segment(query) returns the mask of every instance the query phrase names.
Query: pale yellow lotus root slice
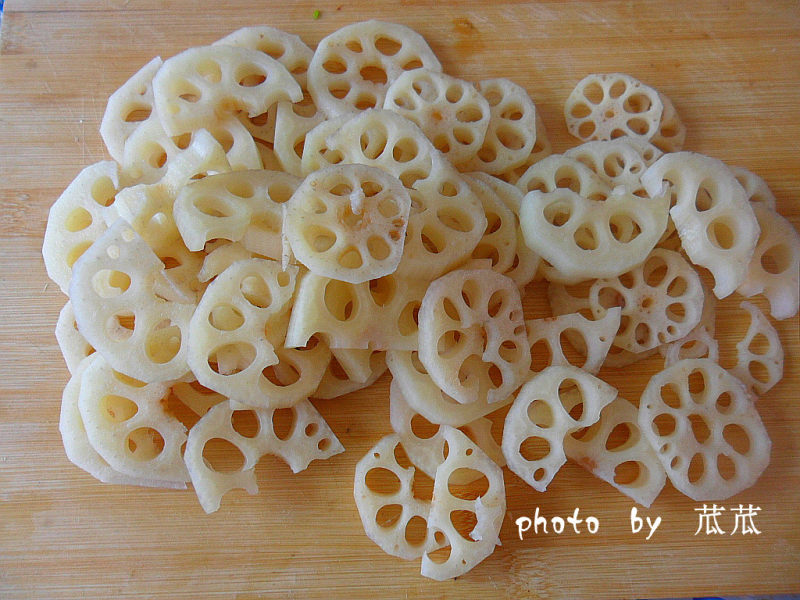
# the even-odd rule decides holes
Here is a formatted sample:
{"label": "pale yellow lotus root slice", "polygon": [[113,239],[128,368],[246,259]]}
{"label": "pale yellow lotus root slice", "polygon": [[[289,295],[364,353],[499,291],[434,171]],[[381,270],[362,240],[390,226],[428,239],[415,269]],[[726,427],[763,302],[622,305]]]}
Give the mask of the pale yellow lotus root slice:
{"label": "pale yellow lotus root slice", "polygon": [[719,345],[715,338],[716,324],[716,312],[717,300],[704,281],[701,280],[704,298],[703,307],[698,324],[684,337],[668,344],[658,345],[658,351],[664,358],[664,367],[670,366],[679,360],[690,358],[709,358],[717,362],[719,357]]}
{"label": "pale yellow lotus root slice", "polygon": [[417,124],[436,148],[442,152],[452,164],[461,164],[474,157],[483,144],[489,126],[490,110],[488,102],[478,91],[472,83],[430,69],[415,69],[401,74],[387,89],[383,108],[394,111]]}
{"label": "pale yellow lotus root slice", "polygon": [[728,167],[745,190],[746,196],[751,204],[761,204],[773,211],[776,211],[776,199],[773,193],[764,179],[747,169],[735,166]]}
{"label": "pale yellow lotus root slice", "polygon": [[222,402],[228,402],[228,398],[203,386],[197,380],[176,382],[172,385],[171,392],[177,400],[196,415],[200,418],[207,413],[210,409]]}
{"label": "pale yellow lotus root slice", "polygon": [[[379,379],[387,370],[386,359],[386,351],[378,351],[359,349],[335,349],[331,348],[331,357],[320,382],[312,397],[320,399],[333,399],[369,387]],[[343,357],[348,353],[350,357]],[[356,365],[356,361],[363,364]],[[366,375],[362,374],[366,368]]]}
{"label": "pale yellow lotus root slice", "polygon": [[605,141],[600,140],[590,141],[565,151],[564,156],[578,160],[589,167],[609,184],[612,188],[623,184],[628,191],[640,196],[647,196],[641,183],[641,175],[664,153],[648,142],[636,140],[632,138],[619,138]]}
{"label": "pale yellow lotus root slice", "polygon": [[639,425],[642,433],[655,451],[675,488],[696,501],[724,500],[753,485],[769,463],[771,442],[767,432],[744,384],[713,361],[706,359],[688,359],[679,362],[652,377],[640,400]]}
{"label": "pale yellow lotus root slice", "polygon": [[503,452],[509,468],[537,491],[543,492],[566,460],[564,449],[564,439],[569,433],[594,423],[600,418],[600,411],[617,397],[617,391],[603,381],[576,367],[570,366],[551,366],[528,380],[519,392],[506,417],[502,443]]}
{"label": "pale yellow lotus root slice", "polygon": [[324,115],[316,109],[309,95],[305,100],[298,103],[278,102],[275,125],[275,135],[274,150],[278,160],[285,171],[297,176],[302,176],[302,159],[307,136],[310,131],[324,121]]}
{"label": "pale yellow lotus root slice", "polygon": [[617,398],[601,410],[599,421],[584,430],[566,436],[564,440],[565,453],[569,459],[575,461],[588,471],[643,506],[649,507],[664,487],[666,480],[666,473],[655,452],[643,436],[639,428],[637,407],[629,401],[621,397]]}
{"label": "pale yellow lotus root slice", "polygon": [[145,382],[179,379],[189,371],[186,356],[188,326],[194,307],[165,275],[164,265],[140,237],[121,219],[98,239],[76,264],[70,288],[70,295],[79,331],[85,338],[117,371]]}
{"label": "pale yellow lotus root slice", "polygon": [[[294,473],[305,470],[312,460],[323,460],[345,451],[343,447],[328,425],[308,400],[304,400],[292,408],[292,421],[290,431],[283,438],[276,433],[274,425],[275,409],[258,409],[236,410],[224,402],[213,407],[196,423],[189,432],[184,459],[199,501],[206,513],[212,513],[219,509],[222,496],[229,491],[239,488],[246,490],[250,494],[257,494],[258,488],[254,468],[262,456],[269,453],[278,456],[288,464]],[[222,444],[221,440],[233,445],[243,459],[241,467],[235,470],[217,470],[204,454],[210,442]],[[257,429],[252,431],[237,423],[246,421],[248,417],[257,423]]]}
{"label": "pale yellow lotus root slice", "polygon": [[388,275],[396,270],[402,256],[411,203],[411,198],[400,181],[377,168],[354,164],[330,166],[309,175],[297,189],[285,207],[284,231],[295,257],[315,274],[357,284]]}
{"label": "pale yellow lotus root slice", "polygon": [[246,405],[268,407],[284,404],[264,371],[281,360],[274,349],[281,346],[285,332],[285,324],[291,305],[298,269],[290,266],[285,272],[276,261],[255,258],[234,263],[217,276],[207,288],[191,319],[188,343],[188,363],[197,379],[202,385]]}
{"label": "pale yellow lotus root slice", "polygon": [[533,363],[537,362],[536,354],[541,347],[536,344],[542,344],[546,347],[549,357],[545,366],[567,366],[573,364],[565,355],[562,339],[567,338],[571,344],[583,357],[582,364],[575,365],[594,375],[600,370],[613,343],[620,324],[621,310],[618,306],[605,312],[603,316],[595,320],[588,319],[579,313],[572,313],[546,318],[525,321],[527,335]]}
{"label": "pale yellow lotus root slice", "polygon": [[243,110],[250,116],[262,114],[272,105],[281,100],[299,101],[302,96],[301,88],[284,66],[264,53],[247,48],[222,45],[191,48],[165,61],[153,79],[154,104],[159,118],[168,135],[175,136],[201,128],[223,116]]}
{"label": "pale yellow lotus root slice", "polygon": [[158,119],[153,110],[153,98],[152,81],[155,74],[161,66],[163,62],[160,57],[155,57],[147,63],[110,96],[100,126],[100,134],[111,157],[118,163],[122,163],[125,143],[134,131],[145,121]]}
{"label": "pale yellow lotus root slice", "polygon": [[118,166],[112,161],[103,161],[84,168],[59,197],[50,209],[42,248],[42,252],[48,276],[68,295],[73,266],[80,257],[107,229],[106,219],[120,187]]}
{"label": "pale yellow lotus root slice", "polygon": [[657,133],[650,140],[650,142],[664,152],[674,152],[681,151],[684,145],[687,131],[685,125],[680,118],[671,100],[665,95],[659,92],[659,97],[663,105],[663,110]]}
{"label": "pale yellow lotus root slice", "polygon": [[769,301],[771,316],[781,321],[797,314],[800,303],[800,235],[788,220],[766,206],[754,205],[753,210],[757,218],[761,232],[745,278],[736,291],[746,297],[762,293]]}
{"label": "pale yellow lotus root slice", "polygon": [[533,164],[520,176],[515,185],[525,194],[531,191],[551,192],[561,189],[569,189],[584,198],[596,200],[604,200],[610,195],[612,188],[609,184],[589,167],[576,159],[562,154],[555,154],[547,157]]}
{"label": "pale yellow lotus root slice", "polygon": [[257,258],[254,254],[245,248],[239,243],[230,243],[224,241],[220,245],[212,241],[206,248],[207,253],[204,258],[202,266],[198,274],[198,281],[205,283],[209,282],[235,262],[252,258]]}
{"label": "pale yellow lotus root slice", "polygon": [[304,177],[324,167],[341,163],[343,159],[342,152],[328,147],[328,139],[336,140],[335,133],[339,131],[342,125],[350,120],[351,115],[345,114],[332,119],[324,120],[307,132],[304,142],[301,163],[301,172]]}
{"label": "pale yellow lotus root slice", "polygon": [[79,331],[71,301],[67,301],[60,311],[55,330],[56,339],[68,369],[72,375],[75,375],[77,368],[85,358],[95,352],[94,348],[90,345]]}
{"label": "pale yellow lotus root slice", "polygon": [[483,236],[472,252],[471,257],[475,259],[491,259],[491,268],[499,273],[505,273],[512,268],[517,251],[517,230],[518,220],[515,214],[489,185],[477,179],[465,175],[467,182],[472,190],[482,203],[487,221],[486,229]]}
{"label": "pale yellow lotus root slice", "polygon": [[624,136],[649,140],[658,132],[663,112],[663,102],[658,92],[629,75],[618,73],[609,74],[591,74],[583,78],[570,94],[565,104],[565,117],[568,130],[574,136],[584,141],[595,140],[608,140]]}
{"label": "pale yellow lotus root slice", "polygon": [[477,244],[486,229],[486,220],[481,203],[464,180],[439,151],[435,149],[417,126],[392,111],[370,110],[351,118],[329,137],[326,144],[329,151],[337,151],[343,162],[363,164],[380,168],[401,180],[411,196],[412,206],[408,224],[403,258],[396,273],[401,276],[432,279],[461,263]]}
{"label": "pale yellow lotus root slice", "polygon": [[615,188],[605,201],[588,200],[565,187],[552,192],[532,191],[524,197],[520,211],[520,222],[526,245],[551,264],[555,273],[545,275],[550,279],[574,283],[597,277],[615,277],[641,263],[655,246],[666,227],[668,219],[669,197],[667,193],[651,198],[641,198],[621,188]]}
{"label": "pale yellow lotus root slice", "polygon": [[536,130],[536,140],[530,154],[520,165],[506,170],[500,173],[494,174],[500,179],[514,186],[521,176],[535,163],[553,154],[553,149],[552,144],[547,134],[544,123],[542,119],[540,111],[537,111],[535,124]]}
{"label": "pale yellow lotus root slice", "polygon": [[750,323],[744,337],[736,343],[737,364],[729,371],[735,376],[756,396],[763,395],[775,385],[783,377],[784,355],[783,348],[777,331],[756,305],[743,300],[739,305],[749,313]]}
{"label": "pale yellow lotus root slice", "polygon": [[727,166],[717,159],[692,152],[678,152],[664,155],[642,175],[642,182],[650,196],[659,193],[665,181],[671,184],[675,202],[670,212],[685,252],[693,263],[708,269],[714,277],[714,293],[719,299],[729,295],[744,281],[759,235],[759,226],[744,189]]}
{"label": "pale yellow lotus root slice", "polygon": [[397,382],[398,387],[406,401],[412,409],[432,423],[461,427],[509,404],[513,401],[513,395],[509,395],[506,399],[491,404],[484,398],[472,403],[464,404],[458,402],[441,390],[431,378],[416,351],[389,351],[386,356],[386,360],[393,377],[393,383]]}
{"label": "pale yellow lotus root slice", "polygon": [[102,458],[115,470],[126,475],[142,479],[162,481],[177,487],[190,479],[180,452],[186,439],[186,427],[176,418],[167,412],[164,400],[169,392],[169,384],[165,382],[145,384],[116,372],[98,352],[86,359],[87,365],[82,373],[78,406],[89,442]]}
{"label": "pale yellow lotus root slice", "polygon": [[328,35],[319,42],[308,70],[308,87],[316,104],[329,118],[360,110],[383,106],[388,87],[405,71],[422,67],[441,72],[441,65],[423,37],[406,26],[374,20],[369,20],[348,25]]}
{"label": "pale yellow lotus root slice", "polygon": [[156,254],[161,262],[165,264],[165,275],[171,281],[179,296],[183,296],[188,302],[196,303],[202,296],[206,286],[204,282],[200,281],[200,273],[206,256],[199,252],[190,252],[180,240],[174,244],[165,246],[157,249]]}
{"label": "pale yellow lotus root slice", "polygon": [[530,350],[526,336],[519,290],[511,279],[488,269],[454,271],[433,281],[425,294],[419,313],[419,357],[433,380],[440,388],[457,401],[464,404],[475,402],[485,398],[490,404],[504,400],[520,386],[530,367]]}

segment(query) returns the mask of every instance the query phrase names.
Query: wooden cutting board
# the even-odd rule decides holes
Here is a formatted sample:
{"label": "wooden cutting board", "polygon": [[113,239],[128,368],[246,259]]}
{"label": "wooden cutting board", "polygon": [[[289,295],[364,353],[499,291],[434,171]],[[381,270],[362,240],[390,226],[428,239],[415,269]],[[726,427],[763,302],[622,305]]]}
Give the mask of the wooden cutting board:
{"label": "wooden cutting board", "polygon": [[[420,577],[419,564],[386,556],[364,535],[352,497],[353,465],[388,429],[388,375],[368,390],[317,405],[348,451],[295,476],[279,460],[266,456],[257,469],[260,494],[230,493],[217,513],[204,515],[192,492],[101,485],[66,461],[58,431],[60,394],[68,376],[52,333],[64,297],[46,277],[39,251],[49,206],[82,167],[107,157],[97,131],[108,95],[156,53],[166,58],[190,46],[206,44],[244,25],[269,24],[299,34],[311,45],[342,25],[371,17],[407,23],[425,36],[450,74],[473,80],[505,75],[526,87],[539,108],[557,152],[574,144],[563,123],[562,104],[576,82],[590,72],[628,72],[671,97],[688,129],[686,146],[762,174],[777,197],[779,210],[800,228],[800,5],[794,0],[779,2],[476,2],[246,2],[205,3],[188,0],[6,1],[0,49],[0,350],[3,366],[0,387],[0,598],[115,598],[132,597],[207,598],[495,598],[648,598],[800,591],[800,403],[800,325],[797,317],[776,324],[786,351],[785,378],[757,403],[773,442],[772,462],[756,486],[722,503],[724,535],[697,534],[699,505],[667,486],[651,508],[638,513],[663,520],[650,541],[630,530],[631,501],[573,464],[566,465],[544,495],[530,489],[506,470],[508,514],[501,533],[502,547],[466,576],[440,584]],[[599,533],[528,534],[520,541],[513,520],[536,513],[548,516],[595,516],[600,522]],[[736,297],[720,303],[718,325],[725,361],[747,325]],[[634,402],[661,361],[653,359],[604,377]],[[730,534],[738,504],[761,507],[754,522],[761,535]],[[532,286],[525,304],[530,316],[546,315],[541,287]]]}

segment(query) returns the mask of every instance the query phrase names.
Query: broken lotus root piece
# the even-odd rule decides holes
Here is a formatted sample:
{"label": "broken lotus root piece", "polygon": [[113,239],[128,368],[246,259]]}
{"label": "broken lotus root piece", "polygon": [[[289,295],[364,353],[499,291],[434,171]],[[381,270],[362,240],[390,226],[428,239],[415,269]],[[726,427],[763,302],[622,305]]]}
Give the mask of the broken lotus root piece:
{"label": "broken lotus root piece", "polygon": [[[784,353],[778,333],[759,308],[750,302],[744,301],[739,305],[749,313],[750,323],[745,336],[736,343],[737,363],[730,372],[746,385],[748,389],[756,395],[761,395],[767,392],[783,377]],[[765,348],[762,342],[766,342]]]}

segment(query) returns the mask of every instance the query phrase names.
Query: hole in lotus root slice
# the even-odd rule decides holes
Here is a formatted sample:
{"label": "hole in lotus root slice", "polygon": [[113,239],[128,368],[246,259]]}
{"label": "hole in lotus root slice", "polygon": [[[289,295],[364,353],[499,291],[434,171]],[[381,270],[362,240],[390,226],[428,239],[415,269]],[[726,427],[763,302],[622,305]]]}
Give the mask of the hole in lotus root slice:
{"label": "hole in lotus root slice", "polygon": [[[723,500],[751,486],[758,478],[769,462],[771,441],[743,383],[709,359],[687,359],[678,362],[652,377],[641,398],[638,423],[643,435],[657,454],[675,488],[696,501]],[[671,385],[683,399],[692,399],[692,375],[702,375],[703,387],[702,402],[685,401],[678,409],[665,404],[659,391],[665,385]],[[723,431],[733,425],[745,433],[749,444],[745,448],[723,436]],[[652,425],[660,415],[667,415],[675,424],[674,429],[662,430]],[[717,457],[720,453],[732,461],[732,469],[721,473],[718,467]],[[692,420],[702,419],[708,431],[708,435],[692,426]],[[691,466],[702,463],[702,469]]]}
{"label": "hole in lotus root slice", "polygon": [[[714,277],[714,295],[723,299],[744,282],[759,235],[759,225],[745,192],[728,167],[717,159],[691,152],[677,152],[664,155],[642,175],[642,182],[648,194],[661,193],[665,181],[672,185],[671,192],[675,200],[670,213],[685,252],[693,263],[708,269]],[[703,200],[699,211],[697,203],[700,188],[705,189],[708,197]]]}
{"label": "hole in lotus root slice", "polygon": [[[231,113],[245,109],[251,117],[262,114],[274,103],[284,100],[296,102],[301,100],[302,94],[300,87],[283,65],[261,52],[247,48],[224,45],[191,48],[165,61],[153,79],[154,105],[164,129],[169,135],[174,136],[201,128],[206,123],[215,121],[218,114]],[[204,77],[203,66],[213,62],[219,69],[216,77]]]}
{"label": "hole in lotus root slice", "polygon": [[370,386],[377,381],[387,368],[385,351],[374,351],[366,349],[331,349],[332,355],[316,391],[311,395],[315,398],[324,399],[336,398]]}
{"label": "hole in lotus root slice", "polygon": [[[218,510],[222,496],[232,489],[241,488],[254,495],[258,490],[254,469],[261,457],[266,454],[273,454],[284,460],[295,473],[306,469],[311,461],[327,459],[345,450],[325,421],[308,400],[303,400],[289,409],[277,409],[291,411],[294,425],[289,433],[283,438],[277,434],[273,420],[276,409],[251,408],[247,410],[258,420],[257,431],[245,431],[246,435],[236,429],[237,413],[226,401],[218,404],[209,410],[189,432],[184,458],[201,506],[208,513]],[[244,458],[240,469],[226,472],[218,472],[205,460],[204,453],[208,443],[214,439],[221,439],[235,446]],[[312,435],[307,435],[308,430],[313,430]]]}
{"label": "hole in lotus root slice", "polygon": [[745,384],[748,389],[756,396],[764,394],[780,380],[783,374],[784,354],[778,333],[769,321],[755,305],[745,301],[739,305],[749,313],[750,323],[745,336],[736,343],[737,357],[737,364],[729,371]]}
{"label": "hole in lotus root slice", "polygon": [[[308,69],[308,86],[316,104],[329,118],[359,110],[359,98],[370,97],[372,106],[383,106],[388,87],[407,69],[419,67],[441,72],[441,64],[421,35],[402,25],[371,20],[348,25],[332,33],[320,41]],[[334,92],[346,85],[348,91],[339,98]]]}
{"label": "hole in lotus root slice", "polygon": [[592,74],[582,79],[570,94],[565,104],[564,114],[569,132],[584,141],[593,140],[609,140],[623,136],[648,140],[657,134],[664,110],[662,99],[657,91],[628,75],[620,73]]}
{"label": "hole in lotus root slice", "polygon": [[[434,281],[425,293],[420,310],[419,357],[432,379],[445,392],[459,402],[466,404],[485,397],[489,403],[505,400],[521,383],[530,366],[530,349],[526,338],[519,291],[509,278],[488,269],[456,270]],[[445,299],[457,307],[461,318],[455,329],[462,338],[458,346],[442,354],[440,340],[453,326],[451,319],[446,318]],[[505,343],[507,351],[501,352]]]}
{"label": "hole in lotus root slice", "polygon": [[[376,168],[362,165],[339,165],[322,169],[308,176],[286,205],[284,231],[296,258],[316,274],[352,283],[362,283],[394,272],[402,256],[411,202],[410,196],[399,180]],[[325,230],[333,235],[333,243],[322,247],[316,246],[310,232]],[[347,193],[337,193],[340,188]],[[350,260],[351,255],[357,258]]]}
{"label": "hole in lotus root slice", "polygon": [[[572,366],[551,366],[531,378],[523,385],[506,417],[502,445],[503,453],[510,469],[536,490],[544,491],[559,469],[566,461],[564,450],[564,439],[571,432],[591,425],[599,419],[600,411],[616,398],[617,392],[614,388],[586,372]],[[522,453],[522,443],[530,438],[540,438],[547,441],[550,450],[543,456],[528,461]],[[577,420],[571,416],[581,404],[581,415]],[[572,381],[575,387],[564,389],[563,383]]]}

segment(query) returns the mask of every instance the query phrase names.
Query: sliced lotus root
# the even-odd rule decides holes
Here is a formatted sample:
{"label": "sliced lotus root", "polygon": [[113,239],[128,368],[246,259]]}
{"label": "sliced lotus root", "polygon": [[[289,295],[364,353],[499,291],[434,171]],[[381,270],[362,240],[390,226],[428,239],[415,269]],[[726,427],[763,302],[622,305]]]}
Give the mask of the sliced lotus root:
{"label": "sliced lotus root", "polygon": [[432,279],[461,263],[477,244],[486,229],[486,219],[480,202],[460,175],[428,140],[416,125],[391,111],[370,110],[351,118],[327,139],[327,149],[338,152],[344,162],[362,164],[380,168],[401,180],[411,196],[412,204],[408,225],[403,257],[397,271],[400,276]]}
{"label": "sliced lotus root", "polygon": [[513,402],[513,395],[509,395],[506,399],[491,404],[484,398],[468,404],[459,403],[440,389],[431,378],[416,351],[389,351],[386,356],[386,361],[392,373],[393,378],[407,403],[416,412],[432,423],[461,427],[476,420]]}
{"label": "sliced lotus root", "polygon": [[761,230],[756,248],[747,270],[746,276],[737,289],[738,293],[748,297],[762,293],[769,301],[771,315],[778,320],[787,319],[797,314],[800,303],[800,235],[788,220],[766,206],[755,204],[753,208]]}
{"label": "sliced lotus root", "polygon": [[165,61],[153,80],[154,101],[157,113],[165,130],[171,137],[196,130],[226,114],[244,110],[251,116],[263,113],[273,104],[282,100],[300,101],[302,94],[300,87],[283,65],[261,52],[246,48],[222,45],[191,48]]}
{"label": "sliced lotus root", "polygon": [[162,382],[145,384],[117,372],[98,352],[86,359],[86,366],[81,375],[78,406],[89,442],[101,457],[116,471],[135,478],[168,482],[174,487],[187,481],[188,475],[181,454],[181,448],[186,439],[186,427],[177,419],[166,411],[164,400],[169,393],[169,384]]}
{"label": "sliced lotus root", "polygon": [[107,229],[106,221],[120,186],[118,166],[112,161],[103,161],[89,166],[82,170],[51,207],[49,214],[42,248],[42,252],[48,276],[68,295],[69,285],[74,264],[80,257]]}
{"label": "sliced lotus root", "polygon": [[79,331],[71,301],[67,302],[60,311],[55,330],[55,335],[60,349],[68,369],[73,376],[76,372],[78,367],[83,359],[95,352],[94,348],[90,345]]}
{"label": "sliced lotus root", "polygon": [[641,183],[641,175],[664,153],[647,141],[639,141],[632,138],[618,138],[613,140],[604,141],[598,140],[587,142],[565,151],[564,156],[578,160],[590,168],[603,179],[613,188],[619,185],[624,185],[628,191],[640,196],[647,196]]}
{"label": "sliced lotus root", "polygon": [[699,322],[685,337],[670,343],[658,346],[659,353],[664,357],[664,367],[670,366],[679,360],[690,358],[700,358],[707,357],[718,362],[718,343],[714,337],[716,328],[716,312],[717,300],[703,280],[701,280],[704,298],[703,307]]}
{"label": "sliced lotus root", "polygon": [[533,148],[530,154],[520,165],[506,170],[500,173],[494,174],[500,179],[510,184],[515,185],[521,176],[535,163],[553,154],[553,149],[552,144],[548,137],[544,123],[541,117],[541,113],[537,110],[535,123],[536,131],[536,140]]}
{"label": "sliced lotus root", "polygon": [[[387,368],[385,351],[377,351],[358,349],[331,349],[331,358],[320,382],[312,397],[320,399],[333,399],[370,386],[377,381]],[[356,366],[355,361],[365,364]],[[349,354],[349,360],[342,355]],[[366,369],[366,377],[361,373]]]}
{"label": "sliced lotus root", "polygon": [[[284,338],[287,317],[295,287],[298,267],[290,267],[284,271],[278,262],[255,258],[234,263],[217,276],[206,290],[191,319],[188,344],[188,363],[197,379],[203,385],[228,397],[232,400],[251,406],[269,407],[286,405],[286,400],[277,395],[276,382],[269,380],[278,376],[267,368],[279,364],[290,371],[293,367],[299,371],[316,369],[299,356],[283,355],[283,361],[274,348],[281,346]],[[276,381],[281,382],[289,376],[289,372]]]}
{"label": "sliced lotus root", "polygon": [[599,421],[585,429],[574,432],[564,438],[564,447],[567,457],[576,462],[598,478],[608,483],[641,505],[649,507],[662,490],[666,481],[666,474],[655,452],[642,435],[638,423],[638,408],[623,397],[618,397],[602,409]]}
{"label": "sliced lotus root", "polygon": [[768,185],[762,178],[751,171],[741,167],[731,166],[729,168],[737,180],[745,190],[746,196],[751,204],[761,204],[773,211],[776,211],[776,199]]}
{"label": "sliced lotus root", "polygon": [[228,402],[228,398],[203,386],[195,380],[174,383],[171,389],[171,392],[177,400],[192,412],[200,418],[204,415],[212,408],[222,402]]}
{"label": "sliced lotus root", "polygon": [[208,253],[203,260],[203,264],[198,274],[198,280],[202,282],[208,282],[213,279],[232,264],[238,261],[255,257],[252,253],[239,243],[223,243],[212,248],[206,247]]}
{"label": "sliced lotus root", "polygon": [[342,152],[328,147],[328,139],[336,140],[335,135],[344,123],[350,121],[351,115],[346,114],[339,117],[323,121],[307,132],[304,141],[301,168],[302,175],[308,175],[324,167],[341,163],[343,159]]}
{"label": "sliced lotus root", "polygon": [[[286,411],[291,411],[291,424],[287,433],[275,431],[276,409],[256,409],[236,410],[223,402],[211,408],[189,432],[184,459],[199,501],[206,513],[212,513],[219,509],[222,496],[230,490],[241,488],[254,495],[258,490],[254,468],[263,455],[272,454],[281,457],[295,473],[302,471],[314,460],[325,460],[345,450],[330,428],[310,402],[305,400]],[[231,461],[239,457],[239,464],[234,466]]]}
{"label": "sliced lotus root", "polygon": [[663,105],[663,110],[658,129],[654,136],[650,139],[651,143],[664,152],[676,152],[682,150],[685,142],[686,134],[686,128],[679,116],[671,100],[663,94],[659,92],[659,97]]}
{"label": "sliced lotus root", "polygon": [[165,275],[173,284],[178,293],[192,303],[196,303],[202,295],[206,286],[199,278],[204,261],[205,254],[197,252],[190,252],[180,240],[177,243],[158,248],[156,253],[159,259],[165,266]]}
{"label": "sliced lotus root", "polygon": [[471,189],[482,203],[487,222],[487,226],[483,236],[471,253],[471,258],[476,259],[491,259],[491,268],[499,273],[505,273],[513,268],[515,256],[518,258],[517,249],[517,238],[518,220],[515,214],[501,199],[490,186],[483,182],[469,177],[465,177]]}
{"label": "sliced lotus root", "polygon": [[164,265],[146,244],[125,222],[120,220],[105,232],[76,263],[70,288],[70,295],[79,330],[89,344],[102,354],[114,369],[136,379],[148,382],[178,379],[188,372],[186,357],[186,336],[194,305],[185,303],[184,295],[165,275]]}
{"label": "sliced lotus root", "polygon": [[488,102],[490,115],[487,132],[478,151],[473,158],[459,165],[462,170],[473,171],[481,171],[492,174],[500,174],[520,165],[529,158],[534,149],[537,135],[536,124],[536,107],[525,89],[508,79],[499,78],[480,81],[476,84],[477,90]]}
{"label": "sliced lotus root", "polygon": [[163,63],[160,57],[155,57],[145,65],[110,96],[100,126],[100,134],[112,158],[119,163],[123,162],[125,143],[132,133],[145,121],[157,118],[153,111],[153,101],[152,79]]}
{"label": "sliced lotus root", "polygon": [[275,135],[274,150],[279,161],[284,170],[297,176],[302,176],[302,159],[307,136],[310,131],[324,121],[324,115],[316,110],[310,95],[304,95],[304,99],[298,103],[280,102],[277,107],[275,126]]}
{"label": "sliced lotus root", "polygon": [[527,381],[518,394],[506,417],[502,443],[503,453],[510,469],[536,490],[543,492],[566,460],[564,449],[564,439],[569,433],[594,423],[600,418],[600,411],[616,397],[617,391],[603,381],[580,369],[570,366],[551,366]]}
{"label": "sliced lotus root", "polygon": [[520,222],[526,245],[552,265],[554,272],[546,273],[548,279],[575,283],[595,277],[615,277],[641,263],[655,246],[666,227],[668,219],[669,196],[665,193],[651,199],[641,198],[621,188],[615,188],[605,201],[588,200],[569,189],[561,188],[553,192],[532,191],[525,196],[520,212]]}
{"label": "sliced lotus root", "polygon": [[382,350],[393,349],[409,350],[418,348],[418,332],[417,314],[427,287],[427,281],[406,279],[391,275],[359,284],[354,284],[319,276],[309,271],[301,280],[298,287],[286,337],[285,346],[290,347],[304,346],[313,334],[320,334],[331,348],[345,348]]}
{"label": "sliced lotus root", "polygon": [[403,72],[422,67],[441,72],[441,65],[432,50],[420,35],[406,26],[374,20],[369,20],[348,25],[325,37],[319,42],[308,70],[308,87],[317,106],[330,118],[346,113],[383,106],[387,89]]}
{"label": "sliced lotus root", "polygon": [[[617,307],[609,310],[599,319],[591,320],[578,313],[572,313],[541,319],[525,321],[527,335],[532,357],[532,371],[538,372],[549,366],[567,366],[573,364],[594,375],[600,370],[612,345],[620,324],[621,309]],[[563,341],[565,337],[583,358],[580,365],[566,357]],[[547,351],[547,360],[543,361],[538,356],[542,350]],[[533,367],[539,363],[543,363],[544,367],[538,370]]]}
{"label": "sliced lotus root", "polygon": [[297,189],[286,207],[284,230],[295,257],[313,272],[319,275],[356,284],[379,278],[394,272],[402,256],[411,200],[410,196],[400,181],[377,168],[361,165],[349,164],[327,167],[309,175]]}
{"label": "sliced lotus root", "polygon": [[783,377],[784,353],[778,333],[759,308],[750,302],[744,301],[739,305],[749,313],[750,321],[748,329],[744,337],[736,343],[737,357],[737,364],[729,371],[735,376],[755,395],[762,395],[774,386]]}
{"label": "sliced lotus root", "polygon": [[596,200],[605,200],[611,192],[611,186],[598,175],[589,167],[574,158],[563,155],[551,155],[531,165],[514,184],[525,194],[531,191],[552,192],[561,189],[569,189],[584,198]]}
{"label": "sliced lotus root", "polygon": [[452,164],[464,163],[474,157],[483,144],[489,126],[490,110],[488,102],[471,83],[433,70],[425,69],[415,69],[401,74],[387,89],[383,108],[394,111],[417,124],[434,146],[444,154]]}
{"label": "sliced lotus root", "polygon": [[313,55],[313,51],[300,37],[266,25],[243,27],[216,41],[213,45],[224,45],[241,47],[259,51],[279,62],[290,72],[301,86],[305,85],[307,69]]}
{"label": "sliced lotus root", "polygon": [[620,73],[592,74],[582,79],[571,93],[565,104],[565,115],[567,127],[570,133],[583,141],[596,140],[608,140],[624,136],[649,140],[658,132],[663,112],[663,102],[657,91],[628,75]]}
{"label": "sliced lotus root", "polygon": [[460,403],[466,404],[486,398],[489,403],[505,400],[519,387],[528,372],[530,364],[530,350],[526,337],[519,291],[511,279],[487,269],[453,271],[431,283],[423,299],[419,314],[419,357],[433,380],[445,392]]}
{"label": "sliced lotus root", "polygon": [[724,298],[734,291],[744,280],[758,239],[759,226],[745,192],[728,167],[717,159],[691,152],[678,152],[664,155],[642,175],[642,182],[649,195],[658,194],[665,180],[671,184],[675,203],[670,213],[686,253],[692,262],[710,270],[715,279],[714,292],[718,298]]}
{"label": "sliced lotus root", "polygon": [[686,359],[678,362],[652,377],[640,400],[639,425],[642,433],[656,452],[670,480],[678,490],[696,501],[723,500],[753,485],[769,463],[771,441],[743,383],[709,359]]}

